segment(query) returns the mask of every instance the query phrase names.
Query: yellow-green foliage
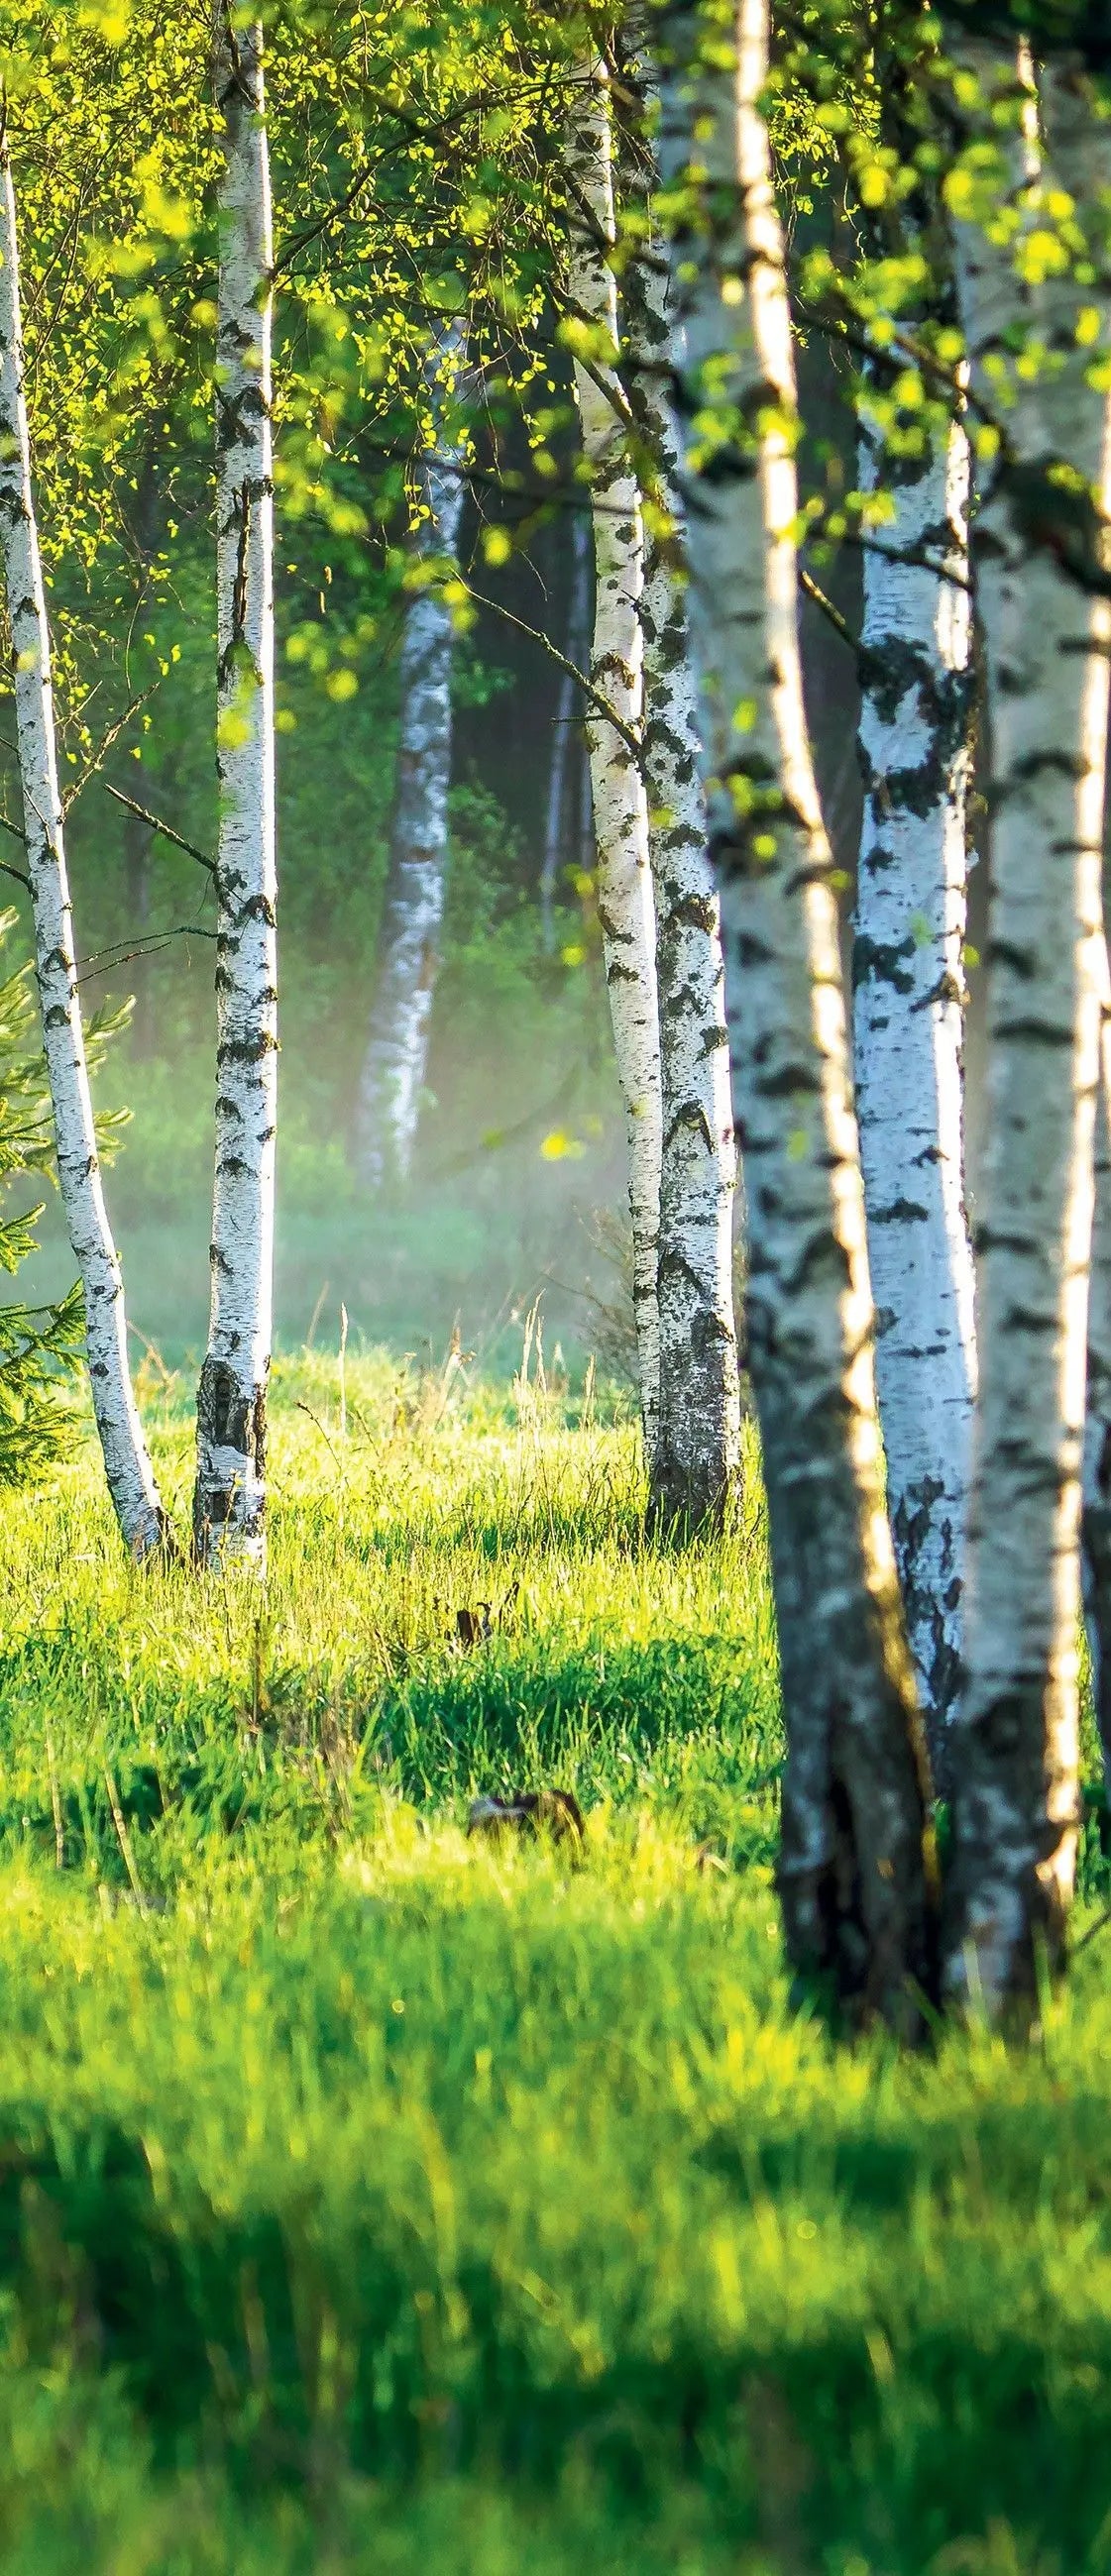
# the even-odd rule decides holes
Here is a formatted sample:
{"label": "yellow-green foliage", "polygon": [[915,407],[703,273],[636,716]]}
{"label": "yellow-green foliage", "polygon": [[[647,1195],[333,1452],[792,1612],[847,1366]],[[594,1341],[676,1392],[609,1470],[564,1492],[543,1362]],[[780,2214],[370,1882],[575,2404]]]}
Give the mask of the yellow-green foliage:
{"label": "yellow-green foliage", "polygon": [[[754,1500],[722,1540],[683,1553],[642,1540],[632,1434],[621,1422],[570,1427],[544,1395],[453,1400],[438,1378],[397,1388],[384,1364],[348,1365],[345,1433],[334,1361],[284,1368],[275,1407],[273,1569],[264,1615],[249,1583],[133,1574],[119,1559],[89,1463],[7,1508],[0,1722],[0,2561],[7,2576],[321,2576],[601,2576],[851,2576],[1110,2568],[1111,2019],[1098,1940],[1032,2054],[950,2036],[936,2061],[899,2062],[882,2042],[842,2051],[788,1997],[771,1874],[779,1739],[762,1529]],[[460,1830],[471,1790],[548,1779],[576,1787],[589,1814],[581,1868],[552,1851],[488,1848]],[[153,1418],[166,1484],[187,1486],[189,1428],[176,1388]],[[487,1644],[455,1645],[455,1610],[509,1603]],[[702,1835],[725,1866],[695,1866]]]}

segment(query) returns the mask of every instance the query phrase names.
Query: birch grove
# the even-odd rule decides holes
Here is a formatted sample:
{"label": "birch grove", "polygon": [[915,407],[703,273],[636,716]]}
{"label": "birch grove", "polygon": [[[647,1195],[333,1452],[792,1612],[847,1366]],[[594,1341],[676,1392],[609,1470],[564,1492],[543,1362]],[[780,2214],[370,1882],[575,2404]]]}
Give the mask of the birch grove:
{"label": "birch grove", "polygon": [[[197,1393],[193,1566],[266,1572],[278,1085],[276,729],[295,735],[284,779],[298,876],[291,1043],[302,1149],[289,1151],[291,1311],[341,1314],[336,1415],[303,1409],[345,1492],[362,1421],[358,1342],[413,1302],[411,1339],[459,1308],[441,1386],[394,1392],[389,1440],[435,1429],[462,1387],[464,1340],[531,1275],[584,1302],[558,1251],[606,1181],[607,1123],[584,1093],[610,1030],[622,1104],[648,1521],[638,1545],[731,1523],[743,1465],[739,1344],[756,1419],[744,1584],[762,1584],[766,1517],[784,1739],[778,1888],[789,1965],[837,2017],[921,2037],[936,2005],[1022,2028],[1066,1955],[1081,1825],[1083,1617],[1111,1812],[1111,981],[1104,896],[1111,663],[1111,46],[1091,0],[937,0],[776,16],[771,0],[635,0],[471,27],[376,20],[373,58],[334,15],[278,31],[274,250],[262,26],[230,0],[208,0],[199,23],[123,14],[104,126],[105,36],[84,24],[10,89],[23,236],[0,118],[0,532],[21,823],[0,799],[5,868],[29,894],[63,1207],[85,1297],[91,1394],[116,1518],[135,1558],[175,1554],[129,1376],[123,1288],[98,1166],[81,988],[143,956],[138,1116],[125,1177],[155,1252],[142,1298],[151,1361],[198,1330],[178,1249],[197,1096],[187,973],[215,936],[216,1060],[209,1325]],[[452,963],[435,1204],[408,1194],[428,1079],[456,769],[472,920]],[[863,788],[848,1024],[846,858],[822,815],[811,736],[838,803],[857,749]],[[973,1232],[964,1203],[969,850],[983,851],[985,981],[972,989]],[[110,816],[90,955],[76,956],[65,843]],[[461,595],[530,647],[510,670],[453,658]],[[596,886],[606,997],[584,937],[560,940],[559,869],[585,909]],[[514,1584],[455,1617],[460,1647],[510,1638]],[[214,465],[197,464],[198,358],[214,311]],[[524,1407],[540,1453],[569,1384],[562,1349]],[[211,731],[195,714],[215,624],[217,822],[205,826]],[[275,472],[283,490],[284,704],[275,712]],[[464,503],[507,596],[487,599],[464,578]],[[351,1146],[350,1204],[335,1207],[331,1156],[342,1125]],[[47,1371],[65,1354],[75,1303],[36,1341]],[[144,761],[141,801],[102,773],[133,754]],[[734,1231],[744,1195],[744,1315],[734,1315]],[[546,632],[517,611],[550,574]],[[366,849],[394,765],[387,847]],[[198,865],[216,927],[179,894]],[[581,1136],[548,1122],[574,1095]],[[0,1365],[0,1414],[23,1401]]]}
{"label": "birch grove", "polygon": [[271,1351],[277,1082],[277,1009],[271,377],[272,241],[260,26],[239,26],[225,0],[217,0],[214,50],[215,96],[224,121],[224,162],[219,194],[220,246],[217,339],[217,767],[220,793],[216,883],[218,905],[216,1141],[208,1344],[198,1388],[194,1541],[202,1563],[233,1556],[265,1563],[266,1396]]}
{"label": "birch grove", "polygon": [[[971,1989],[993,2012],[1033,1995],[1039,1959],[1060,1960],[1075,1871],[1078,1818],[1078,1559],[1095,1103],[1098,1082],[1102,955],[1100,891],[1111,625],[1103,578],[1102,524],[1110,499],[1107,395],[1098,388],[1111,339],[1099,193],[1111,184],[1111,127],[1100,118],[1078,61],[1051,57],[1037,95],[1028,55],[962,36],[958,59],[972,83],[974,131],[986,133],[979,201],[957,200],[958,283],[970,357],[972,400],[987,421],[974,542],[990,722],[991,899],[987,1142],[977,1229],[980,1381],[969,1541],[966,1690],[954,1740],[956,1835],[947,1938],[947,1979],[956,1996]],[[1066,257],[1044,258],[1047,202],[1068,206]]]}
{"label": "birch grove", "polygon": [[644,579],[644,541],[640,491],[629,447],[628,411],[618,369],[620,330],[613,250],[616,236],[612,124],[607,73],[599,60],[578,83],[568,126],[566,164],[570,224],[569,299],[576,325],[574,380],[590,487],[594,539],[596,602],[590,673],[593,696],[588,723],[597,865],[597,897],[616,1061],[626,1120],[638,1372],[646,1461],[651,1478],[657,1451],[660,1383],[658,1272],[662,1135],[662,1104],[654,913],[647,802],[639,755],[644,683],[641,614]]}
{"label": "birch grove", "polygon": [[465,489],[462,446],[447,432],[446,421],[465,355],[465,333],[454,323],[430,342],[426,370],[432,434],[420,467],[415,565],[431,576],[409,600],[400,659],[401,710],[396,783],[376,985],[361,1081],[358,1118],[358,1158],[361,1175],[371,1190],[409,1178],[426,1076],[431,1012],[445,895],[452,738],[453,619],[451,610],[434,578],[435,565],[455,554]]}
{"label": "birch grove", "polygon": [[887,1501],[913,1659],[928,1720],[936,1784],[949,1790],[949,1727],[959,1689],[965,1542],[975,1374],[974,1280],[964,1193],[963,1082],[971,613],[967,550],[969,447],[963,421],[926,429],[917,453],[900,454],[868,411],[865,393],[860,442],[860,489],[888,496],[882,552],[864,552],[859,746],[866,799],[857,881],[854,959],[854,1075],[867,1215],[869,1263],[877,1312],[876,1378],[887,1471]]}
{"label": "birch grove", "polygon": [[50,638],[34,505],[25,397],[15,196],[7,139],[0,150],[0,538],[12,653],[16,743],[44,1044],[53,1111],[60,1191],[84,1299],[89,1379],[109,1492],[125,1544],[137,1559],[165,1550],[169,1532],[141,1425],[129,1373],[123,1280],[104,1201],[85,1051],[56,752]]}
{"label": "birch grove", "polygon": [[672,363],[667,248],[650,226],[623,279],[622,307],[630,404],[641,440],[647,480],[641,620],[644,662],[644,768],[655,913],[662,1119],[658,1276],[660,1356],[659,1426],[652,1475],[652,1506],[661,1520],[698,1524],[720,1510],[739,1472],[740,1396],[733,1294],[733,1223],[736,1165],[720,910],[710,853],[681,552],[678,433],[668,391]]}
{"label": "birch grove", "polygon": [[721,43],[698,65],[698,12],[685,6],[669,13],[663,144],[665,178],[687,177],[688,216],[675,241],[676,293],[685,328],[680,363],[694,635],[727,958],[733,976],[731,1038],[748,1226],[747,1353],[762,1438],[787,1740],[779,1882],[789,1954],[797,1964],[826,1971],[843,2001],[914,2019],[909,1985],[933,1982],[934,1892],[921,1732],[884,1502],[875,1412],[871,1306],[859,1154],[852,1103],[831,862],[813,780],[803,705],[797,623],[795,380],[783,255],[761,99],[768,68],[768,0],[739,0],[734,69]]}

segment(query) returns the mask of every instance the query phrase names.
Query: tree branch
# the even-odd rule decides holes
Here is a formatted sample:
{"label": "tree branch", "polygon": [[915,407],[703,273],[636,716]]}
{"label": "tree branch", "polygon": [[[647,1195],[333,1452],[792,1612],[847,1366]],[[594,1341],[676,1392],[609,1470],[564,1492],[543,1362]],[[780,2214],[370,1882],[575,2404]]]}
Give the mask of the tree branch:
{"label": "tree branch", "polygon": [[[0,872],[9,877],[30,894],[32,890],[30,877],[26,873],[0,860]],[[0,815],[0,829],[19,842],[22,847],[26,848],[26,837],[22,830],[9,822],[6,817]]]}
{"label": "tree branch", "polygon": [[215,941],[219,935],[215,930],[194,924],[173,926],[130,945],[124,942],[94,954],[84,965],[74,981],[78,987],[118,970],[136,958],[157,953],[177,937],[195,937]]}
{"label": "tree branch", "polygon": [[95,752],[79,778],[72,786],[62,805],[63,819],[67,818],[72,807],[91,779],[99,773],[107,754],[133,717],[155,692],[160,683],[156,681],[132,701],[123,714],[108,728]]}
{"label": "tree branch", "polygon": [[190,856],[212,876],[216,875],[216,864],[214,860],[152,812],[107,781],[102,779],[101,784],[105,792],[132,814],[145,823],[158,835]]}
{"label": "tree branch", "polygon": [[478,605],[490,611],[541,647],[558,668],[578,685],[584,695],[625,744],[639,765],[642,758],[642,742],[587,675],[555,645],[543,631],[531,625],[500,603],[479,592],[464,581],[466,594]]}
{"label": "tree branch", "polygon": [[[492,92],[489,87],[474,93],[449,114],[429,125],[406,111],[393,99],[384,110],[403,127],[402,135],[375,153],[334,206],[327,209],[320,219],[284,244],[276,255],[270,272],[272,281],[295,262],[299,255],[351,212],[381,163],[410,143],[440,138],[492,103],[504,103],[506,92]],[[549,85],[547,76],[522,83],[508,94],[521,97],[538,92],[543,96]]]}
{"label": "tree branch", "polygon": [[798,576],[801,589],[825,617],[856,659],[859,657],[859,645],[843,615],[800,560],[798,567]]}

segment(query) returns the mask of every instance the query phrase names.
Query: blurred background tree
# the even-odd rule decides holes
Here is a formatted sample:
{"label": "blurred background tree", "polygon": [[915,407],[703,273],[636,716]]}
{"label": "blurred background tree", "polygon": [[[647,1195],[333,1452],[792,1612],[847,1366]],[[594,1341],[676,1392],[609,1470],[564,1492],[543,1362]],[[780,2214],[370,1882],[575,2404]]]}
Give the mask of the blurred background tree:
{"label": "blurred background tree", "polygon": [[[33,1306],[19,1299],[0,1302],[0,1483],[13,1484],[35,1474],[58,1456],[68,1440],[69,1418],[64,1389],[72,1358],[81,1346],[82,1314],[78,1296],[73,1290],[54,1305]],[[53,1132],[45,1069],[38,1040],[36,995],[29,967],[19,964],[0,981],[0,1270],[12,1278],[34,1251],[42,1203],[12,1213],[11,1200],[28,1177],[49,1174],[53,1160]],[[0,960],[7,967],[18,916],[10,908],[0,913]]]}

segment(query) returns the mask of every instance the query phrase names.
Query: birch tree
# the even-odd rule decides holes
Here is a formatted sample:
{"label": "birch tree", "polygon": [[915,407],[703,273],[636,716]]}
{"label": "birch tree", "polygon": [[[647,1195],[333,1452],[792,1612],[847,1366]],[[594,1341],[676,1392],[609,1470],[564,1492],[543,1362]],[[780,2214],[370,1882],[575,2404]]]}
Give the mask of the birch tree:
{"label": "birch tree", "polygon": [[400,662],[401,711],[397,774],[376,983],[360,1089],[357,1148],[360,1173],[370,1189],[408,1180],[427,1069],[431,1011],[444,907],[452,740],[453,619],[435,568],[454,557],[465,490],[462,447],[446,426],[466,347],[462,325],[452,324],[429,344],[426,385],[432,438],[420,465],[414,567],[423,578],[407,608]]}
{"label": "birch tree", "polygon": [[194,1540],[202,1563],[233,1555],[264,1564],[266,1396],[271,1347],[277,1080],[277,1008],[271,409],[272,240],[260,27],[235,24],[228,0],[217,0],[214,49],[215,94],[224,122],[224,161],[219,193],[220,246],[217,341],[217,560],[218,622],[217,758],[220,798],[217,858],[217,1094],[209,1336],[198,1391]]}
{"label": "birch tree", "polygon": [[660,1363],[659,1425],[652,1474],[652,1504],[658,1518],[697,1524],[719,1510],[736,1478],[740,1460],[740,1396],[733,1294],[733,1227],[736,1163],[719,898],[710,855],[681,550],[678,432],[669,397],[671,340],[666,249],[652,225],[624,275],[622,301],[630,405],[641,439],[646,492],[643,588],[640,609],[644,658],[644,768],[655,913],[662,1111],[658,1284]]}
{"label": "birch tree", "polygon": [[768,67],[768,0],[738,0],[733,65],[717,22],[700,64],[698,10],[681,5],[665,21],[672,61],[664,93],[664,178],[685,184],[674,254],[675,291],[685,327],[679,370],[695,648],[727,959],[734,976],[733,1077],[745,1179],[748,1235],[747,1352],[762,1439],[787,1738],[779,1883],[789,1953],[798,1966],[825,1971],[843,2002],[913,2020],[912,1985],[932,1982],[935,1896],[927,1822],[924,1749],[884,1502],[875,1409],[872,1310],[830,855],[816,796],[803,704],[797,622],[795,380],[783,256],[761,100]]}
{"label": "birch tree", "polygon": [[1060,1961],[1074,1880],[1078,1816],[1078,1551],[1101,960],[1100,875],[1111,637],[1102,534],[1111,493],[1106,376],[1111,319],[1100,198],[1111,182],[1111,134],[1077,58],[1052,56],[1043,75],[1040,113],[1028,54],[962,35],[956,53],[970,148],[950,181],[973,402],[981,414],[981,501],[973,532],[991,728],[991,894],[987,1143],[977,1226],[980,1384],[970,1527],[965,1693],[954,1738],[956,1833],[947,1936],[947,1981],[958,1998],[971,1989],[993,2014],[1033,1996],[1038,1955]]}
{"label": "birch tree", "polygon": [[1082,1576],[1084,1609],[1091,1665],[1093,1703],[1103,1759],[1105,1787],[1111,1797],[1111,977],[1106,960],[1106,942],[1100,966],[1101,995],[1100,1074],[1094,1165],[1094,1212],[1088,1324],[1087,1380],[1082,1487]]}
{"label": "birch tree", "polygon": [[864,552],[859,750],[866,797],[857,881],[854,957],[854,1074],[877,1331],[876,1374],[887,1471],[887,1499],[913,1660],[928,1721],[935,1780],[949,1792],[949,1723],[959,1690],[965,1543],[975,1366],[974,1279],[964,1194],[963,1071],[971,621],[967,545],[969,450],[964,422],[928,419],[908,451],[907,427],[869,410],[864,390],[858,474],[862,491],[887,495],[882,552]]}
{"label": "birch tree", "polygon": [[575,385],[592,506],[596,593],[588,732],[597,858],[598,909],[618,1075],[625,1107],[638,1369],[646,1461],[651,1478],[655,1469],[660,1389],[658,1273],[662,1134],[662,1101],[653,896],[646,792],[640,764],[644,677],[641,614],[644,579],[644,545],[640,490],[630,449],[628,409],[618,368],[620,329],[613,252],[616,238],[611,111],[606,67],[598,60],[578,85],[568,127],[566,166],[570,216],[569,278]]}
{"label": "birch tree", "polygon": [[[137,952],[132,962],[135,992],[130,1031],[131,1052],[134,1059],[146,1059],[153,1051],[155,1021],[149,957],[142,950],[150,929],[153,843],[155,836],[150,823],[130,808],[124,812],[123,831],[124,883],[127,935],[137,943]],[[139,604],[145,604],[158,545],[158,488],[155,447],[152,439],[139,469],[129,531],[136,562]]]}
{"label": "birch tree", "polygon": [[124,1541],[136,1559],[164,1550],[171,1541],[129,1377],[123,1280],[103,1195],[84,1042],[55,738],[50,641],[34,505],[25,397],[15,196],[7,139],[0,150],[0,538],[12,652],[17,748],[29,887],[34,917],[35,957],[63,1207],[84,1298],[90,1386],[109,1492]]}

